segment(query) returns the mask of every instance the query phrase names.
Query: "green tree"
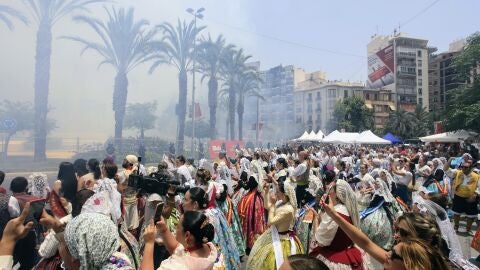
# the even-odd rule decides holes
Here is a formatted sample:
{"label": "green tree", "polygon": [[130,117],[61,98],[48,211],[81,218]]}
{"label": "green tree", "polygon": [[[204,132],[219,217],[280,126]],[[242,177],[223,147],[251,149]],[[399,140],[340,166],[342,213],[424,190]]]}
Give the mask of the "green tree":
{"label": "green tree", "polygon": [[109,0],[51,0],[47,1],[43,0],[23,0],[23,3],[32,15],[32,20],[37,24],[35,66],[34,93],[35,91],[34,103],[35,117],[34,121],[35,125],[35,136],[34,159],[38,161],[46,159],[47,114],[48,112],[48,100],[50,76],[50,72],[52,48],[52,34],[53,26],[67,16],[76,12],[88,12],[87,7],[92,4],[106,2]]}
{"label": "green tree", "polygon": [[163,34],[163,39],[153,43],[153,53],[150,57],[153,63],[150,69],[151,74],[159,65],[164,64],[172,65],[178,70],[179,94],[179,100],[176,109],[176,114],[178,118],[177,149],[179,153],[184,153],[184,142],[185,126],[187,106],[187,74],[192,68],[194,43],[199,33],[206,27],[195,27],[194,20],[189,23],[178,21],[176,27],[168,23],[164,23],[158,27]]}
{"label": "green tree", "polygon": [[252,96],[257,97],[264,100],[264,97],[259,93],[259,89],[260,79],[258,75],[255,71],[251,69],[247,69],[244,73],[240,74],[238,86],[237,90],[238,96],[237,112],[238,118],[238,131],[239,137],[238,135],[239,140],[243,140],[243,118],[245,103],[245,97]]}
{"label": "green tree", "polygon": [[198,71],[203,74],[201,80],[208,79],[208,99],[210,119],[209,118],[210,130],[210,139],[215,139],[217,133],[216,130],[216,113],[218,105],[218,83],[222,66],[222,59],[225,55],[225,52],[229,50],[232,45],[226,46],[224,37],[220,34],[214,41],[209,34],[207,39],[202,39],[197,49],[197,57],[199,64]]}
{"label": "green tree", "polygon": [[411,116],[413,120],[414,128],[412,128],[412,137],[421,137],[427,135],[433,128],[433,124],[432,117],[428,112],[426,108],[427,107],[422,107],[421,105],[417,105],[415,109],[411,114]]}
{"label": "green tree", "polygon": [[0,5],[0,23],[2,23],[6,25],[10,30],[14,29],[13,19],[17,19],[21,21],[26,24],[28,24],[28,20],[27,17],[22,14],[22,13],[15,9],[5,5]]}
{"label": "green tree", "polygon": [[390,132],[394,134],[402,139],[406,139],[411,138],[416,127],[416,121],[412,113],[406,111],[401,108],[397,108],[397,110],[390,113],[389,117],[385,126],[385,133]]}
{"label": "green tree", "polygon": [[144,134],[146,130],[152,129],[155,127],[157,104],[156,102],[150,102],[148,103],[138,103],[128,104],[126,108],[126,112],[124,122],[125,128],[130,129],[138,129],[140,133],[140,139],[143,141],[145,137]]}
{"label": "green tree", "polygon": [[[195,137],[200,139],[205,138],[209,138],[210,136],[210,127],[209,123],[200,120],[196,120],[195,123]],[[185,135],[191,137],[192,135],[192,121],[191,120],[187,121],[186,122],[185,127],[186,125]]]}
{"label": "green tree", "polygon": [[[17,134],[23,132],[32,131],[34,128],[34,110],[32,104],[28,102],[16,102],[5,100],[0,103],[0,133],[5,133],[6,135],[3,143],[4,147],[2,157],[6,159],[8,155],[8,148],[12,137]],[[47,133],[56,128],[55,122],[47,118]]]}
{"label": "green tree", "polygon": [[457,80],[464,83],[459,84],[458,89],[452,89],[448,95],[447,101],[446,124],[447,130],[452,131],[461,129],[465,129],[480,132],[480,81],[478,69],[480,65],[480,32],[477,32],[468,37],[463,52],[454,58],[453,65],[457,74]]}
{"label": "green tree", "polygon": [[365,130],[369,130],[373,128],[373,111],[365,106],[364,102],[361,98],[357,97],[348,97],[336,103],[333,115],[333,122],[332,126],[339,130],[344,129],[348,132],[360,132]]}
{"label": "green tree", "polygon": [[121,143],[128,90],[128,73],[140,64],[146,61],[151,44],[155,31],[147,30],[148,21],[144,20],[135,21],[133,8],[128,9],[127,11],[122,8],[118,10],[113,8],[110,10],[106,9],[107,16],[108,20],[104,22],[95,18],[84,16],[76,16],[74,20],[89,26],[93,29],[101,42],[89,41],[79,37],[67,37],[65,38],[81,43],[84,47],[81,54],[88,50],[92,50],[103,58],[98,67],[100,67],[104,64],[112,65],[116,72],[113,94],[113,108],[115,115],[115,139],[119,149],[121,149]]}
{"label": "green tree", "polygon": [[235,115],[237,99],[237,94],[241,76],[245,73],[251,68],[246,65],[247,61],[252,57],[249,55],[244,55],[243,49],[235,50],[232,46],[225,55],[226,56],[222,59],[223,63],[223,69],[222,73],[223,79],[228,90],[228,116],[230,136],[231,140],[235,139]]}

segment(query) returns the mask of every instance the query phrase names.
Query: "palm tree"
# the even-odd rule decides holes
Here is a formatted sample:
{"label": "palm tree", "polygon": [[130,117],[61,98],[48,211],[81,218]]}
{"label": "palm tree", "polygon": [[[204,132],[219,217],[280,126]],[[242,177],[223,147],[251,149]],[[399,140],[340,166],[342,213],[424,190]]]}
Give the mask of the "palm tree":
{"label": "palm tree", "polygon": [[223,69],[222,74],[225,84],[228,88],[229,102],[229,109],[228,113],[230,133],[230,138],[232,141],[235,137],[235,116],[236,102],[237,88],[239,84],[239,80],[240,74],[244,73],[248,69],[246,63],[251,57],[250,55],[246,56],[243,52],[243,49],[235,50],[232,46],[228,51],[222,59],[223,65]]}
{"label": "palm tree", "polygon": [[110,12],[107,8],[108,19],[104,22],[94,18],[85,16],[75,16],[74,21],[86,24],[92,28],[99,37],[100,42],[89,41],[79,37],[65,37],[68,39],[81,43],[84,47],[81,53],[91,49],[103,58],[98,67],[107,64],[113,66],[116,72],[113,95],[113,108],[115,115],[115,140],[120,150],[128,90],[128,73],[140,64],[146,61],[153,36],[155,31],[145,29],[149,22],[145,20],[134,21],[134,9],[131,8],[126,11],[122,8],[118,10],[112,8]]}
{"label": "palm tree", "polygon": [[176,113],[178,117],[177,148],[180,154],[184,152],[184,138],[187,103],[187,73],[191,70],[193,57],[194,42],[198,34],[206,27],[195,27],[194,20],[188,24],[179,20],[176,27],[168,23],[165,23],[157,27],[163,32],[163,38],[159,41],[153,43],[153,53],[148,59],[154,61],[150,69],[151,74],[160,64],[167,64],[175,66],[179,73],[178,77],[179,83],[179,100],[176,109]]}
{"label": "palm tree", "polygon": [[237,95],[238,93],[238,102],[237,107],[239,140],[243,140],[243,117],[245,102],[245,98],[249,96],[253,96],[265,100],[263,96],[258,92],[259,88],[260,79],[257,73],[252,69],[247,69],[245,73],[241,74],[238,86]]}
{"label": "palm tree", "polygon": [[412,136],[412,132],[415,127],[415,122],[412,114],[399,108],[397,110],[391,113],[388,120],[386,124],[385,131],[394,133],[403,139],[406,139]]}
{"label": "palm tree", "polygon": [[203,39],[198,46],[197,57],[199,65],[198,71],[203,74],[201,81],[208,78],[208,101],[210,113],[210,139],[215,139],[216,135],[216,112],[218,104],[217,96],[218,94],[218,86],[219,74],[222,68],[222,57],[224,57],[225,52],[232,48],[232,45],[225,47],[225,40],[222,35],[219,35],[216,40],[213,40],[209,34],[207,39]]}
{"label": "palm tree", "polygon": [[47,1],[43,0],[23,0],[23,3],[32,15],[33,19],[38,26],[36,37],[35,75],[35,80],[34,84],[35,92],[34,102],[35,120],[34,159],[38,161],[46,159],[47,116],[48,111],[48,99],[50,75],[50,62],[52,50],[52,32],[53,26],[63,18],[75,12],[87,12],[87,6],[96,3],[106,2],[109,0],[51,0]]}
{"label": "palm tree", "polygon": [[12,19],[17,19],[21,21],[26,24],[28,24],[28,19],[20,12],[15,9],[5,5],[0,5],[0,23],[4,23],[10,30],[14,30],[14,27]]}
{"label": "palm tree", "polygon": [[430,115],[427,110],[426,107],[422,107],[421,105],[417,105],[415,109],[411,114],[411,116],[413,119],[415,123],[416,128],[414,129],[413,130],[413,134],[411,134],[415,137],[418,137],[425,136],[428,132],[430,130],[430,126],[434,126],[433,125]]}

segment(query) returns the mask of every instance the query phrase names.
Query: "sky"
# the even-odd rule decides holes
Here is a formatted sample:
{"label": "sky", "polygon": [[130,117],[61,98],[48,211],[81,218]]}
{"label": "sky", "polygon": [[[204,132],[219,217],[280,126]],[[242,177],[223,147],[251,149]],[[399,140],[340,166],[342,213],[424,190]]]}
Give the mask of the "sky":
{"label": "sky", "polygon": [[[448,50],[449,43],[480,30],[480,23],[477,19],[480,1],[474,0],[405,0],[401,1],[375,0],[339,0],[335,1],[305,0],[116,0],[114,6],[135,8],[135,18],[148,20],[152,26],[165,22],[176,23],[177,19],[190,21],[192,17],[185,9],[205,7],[204,19],[197,23],[208,27],[202,34],[210,34],[214,37],[222,33],[228,42],[244,49],[247,54],[252,55],[252,60],[261,62],[261,69],[267,69],[282,64],[303,68],[308,72],[320,70],[325,72],[330,80],[366,81],[366,47],[373,34],[390,35],[396,27],[412,36],[429,40],[429,46],[437,47],[441,51]],[[97,70],[100,57],[91,51],[80,56],[81,47],[78,43],[58,38],[70,34],[92,40],[98,39],[89,27],[71,21],[67,16],[54,26],[49,104],[50,110],[49,116],[56,120],[57,128],[51,135],[60,138],[73,138],[80,137],[82,142],[102,141],[113,135],[114,127],[112,99],[115,70],[106,64]],[[28,27],[17,21],[14,31],[10,31],[5,25],[0,24],[0,100],[33,101],[33,86],[36,24],[31,23]],[[129,73],[128,103],[157,101],[159,118],[156,129],[146,133],[168,139],[175,137],[174,106],[178,98],[177,72],[170,66],[161,66],[152,74],[148,74],[149,64],[145,64]],[[203,114],[208,115],[206,83],[201,84],[197,78],[197,96],[203,104]],[[92,5],[90,16],[105,18],[105,11],[103,5]],[[5,4],[26,12],[21,0],[0,0],[0,4]],[[125,135],[136,135],[132,130]]]}

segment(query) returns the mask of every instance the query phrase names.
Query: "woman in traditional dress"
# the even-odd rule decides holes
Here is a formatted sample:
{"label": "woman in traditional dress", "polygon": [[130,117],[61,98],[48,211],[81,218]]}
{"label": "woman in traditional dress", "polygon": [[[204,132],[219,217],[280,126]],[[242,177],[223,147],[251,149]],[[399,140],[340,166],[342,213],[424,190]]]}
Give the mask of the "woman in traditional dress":
{"label": "woman in traditional dress", "polygon": [[368,235],[371,240],[378,245],[387,250],[393,246],[394,240],[393,233],[394,235],[394,224],[396,219],[403,214],[404,210],[400,206],[390,192],[386,182],[379,178],[377,178],[374,183],[375,192],[374,191],[372,200],[367,208],[360,212],[361,230]]}
{"label": "woman in traditional dress", "polygon": [[[316,257],[325,263],[331,269],[370,269],[369,257],[360,249],[356,247],[352,241],[331,217],[325,213],[323,213],[317,217],[319,224],[314,224],[315,230],[315,239],[318,246],[309,254]],[[359,215],[355,195],[349,184],[343,180],[337,180],[329,190],[329,196],[335,210],[345,221],[356,226],[360,226]]]}
{"label": "woman in traditional dress", "polygon": [[275,179],[272,184],[276,194],[271,194],[270,187],[266,185],[264,194],[265,202],[265,209],[268,210],[268,224],[271,227],[265,231],[255,242],[249,256],[246,269],[272,270],[279,269],[285,259],[290,255],[305,253],[300,241],[293,231],[293,228],[295,220],[297,203],[294,188],[290,183],[286,183],[282,181],[278,182]]}
{"label": "woman in traditional dress", "polygon": [[209,218],[209,222],[214,226],[215,232],[214,240],[212,242],[216,245],[218,252],[218,257],[215,264],[214,269],[227,269],[231,270],[240,269],[240,258],[239,251],[236,245],[231,228],[229,227],[224,215],[215,205],[215,198],[217,194],[219,195],[223,187],[214,182],[210,181],[206,191],[200,187],[195,187],[186,192],[182,205],[183,211],[199,211],[204,213]]}
{"label": "woman in traditional dress", "polygon": [[261,194],[257,189],[258,185],[256,175],[250,175],[248,181],[249,182],[245,184],[245,188],[249,190],[249,191],[240,201],[238,205],[238,212],[241,222],[242,226],[242,230],[246,240],[246,251],[247,255],[248,255],[256,240],[266,229],[266,225],[264,204],[264,200]]}

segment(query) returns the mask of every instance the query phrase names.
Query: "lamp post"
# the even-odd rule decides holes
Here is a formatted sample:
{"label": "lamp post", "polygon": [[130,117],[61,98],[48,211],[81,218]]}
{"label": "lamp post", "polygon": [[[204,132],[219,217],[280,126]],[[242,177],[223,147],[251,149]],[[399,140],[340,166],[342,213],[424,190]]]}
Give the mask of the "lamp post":
{"label": "lamp post", "polygon": [[[193,42],[193,48],[194,52],[192,64],[192,118],[192,128],[191,149],[192,155],[194,154],[195,146],[195,116],[196,112],[195,103],[195,74],[196,52],[196,37]],[[195,32],[197,28],[197,18],[202,20],[204,16],[203,16],[202,12],[206,10],[203,7],[196,10],[189,8],[186,11],[190,14],[194,16],[194,22]]]}

